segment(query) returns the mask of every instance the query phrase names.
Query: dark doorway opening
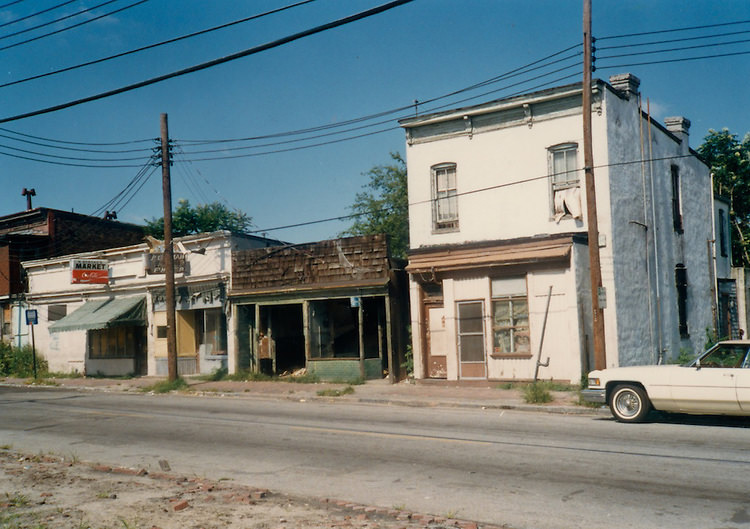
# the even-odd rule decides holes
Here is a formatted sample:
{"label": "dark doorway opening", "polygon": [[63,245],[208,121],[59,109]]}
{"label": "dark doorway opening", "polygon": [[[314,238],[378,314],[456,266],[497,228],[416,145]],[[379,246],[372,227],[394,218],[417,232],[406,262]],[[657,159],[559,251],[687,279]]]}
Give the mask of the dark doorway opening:
{"label": "dark doorway opening", "polygon": [[275,374],[289,374],[306,366],[304,330],[303,325],[303,310],[301,304],[292,304],[290,305],[277,305],[261,307],[260,317],[261,321],[260,331],[261,337],[261,370]]}

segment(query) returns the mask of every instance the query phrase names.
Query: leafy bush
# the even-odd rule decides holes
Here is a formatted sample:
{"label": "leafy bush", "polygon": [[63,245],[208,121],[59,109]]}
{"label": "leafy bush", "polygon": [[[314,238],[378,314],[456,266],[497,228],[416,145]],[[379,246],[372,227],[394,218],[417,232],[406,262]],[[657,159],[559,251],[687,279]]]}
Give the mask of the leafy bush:
{"label": "leafy bush", "polygon": [[[0,343],[0,376],[11,376],[21,378],[33,377],[33,352],[31,346],[26,346],[17,348],[5,343]],[[48,365],[46,359],[37,354],[37,377],[41,376],[48,372]]]}

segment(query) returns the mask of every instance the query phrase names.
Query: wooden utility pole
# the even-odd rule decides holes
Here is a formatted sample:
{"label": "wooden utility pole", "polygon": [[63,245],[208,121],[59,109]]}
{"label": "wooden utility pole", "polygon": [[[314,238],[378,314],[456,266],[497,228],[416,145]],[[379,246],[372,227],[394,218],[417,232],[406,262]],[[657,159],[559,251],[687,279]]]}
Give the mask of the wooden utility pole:
{"label": "wooden utility pole", "polygon": [[176,339],[175,291],[174,268],[174,262],[172,238],[172,224],[171,175],[170,169],[171,165],[171,155],[169,142],[167,114],[162,113],[160,122],[161,126],[161,154],[162,176],[164,220],[164,244],[163,263],[165,275],[167,334],[168,376],[169,381],[175,381],[178,377],[177,362]]}
{"label": "wooden utility pole", "polygon": [[596,195],[593,162],[592,137],[592,114],[591,105],[592,83],[592,71],[591,0],[584,0],[583,19],[583,39],[584,53],[582,95],[583,134],[584,152],[584,164],[586,193],[588,241],[593,320],[594,356],[595,369],[604,369],[606,365],[606,354],[603,309],[602,305],[605,299],[605,292],[602,286],[601,266],[600,262],[598,221],[596,205]]}

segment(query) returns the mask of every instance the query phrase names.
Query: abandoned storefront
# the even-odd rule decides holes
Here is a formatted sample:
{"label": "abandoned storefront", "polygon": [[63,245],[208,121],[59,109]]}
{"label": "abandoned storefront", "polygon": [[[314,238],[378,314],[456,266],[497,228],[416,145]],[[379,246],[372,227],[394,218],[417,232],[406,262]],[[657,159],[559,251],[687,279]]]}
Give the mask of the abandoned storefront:
{"label": "abandoned storefront", "polygon": [[229,296],[237,326],[238,368],[275,374],[293,373],[303,369],[324,379],[381,378],[387,374],[392,381],[399,379],[407,342],[405,318],[408,314],[403,264],[390,258],[387,237],[382,235],[345,238],[298,245],[240,251],[233,254],[231,290]]}

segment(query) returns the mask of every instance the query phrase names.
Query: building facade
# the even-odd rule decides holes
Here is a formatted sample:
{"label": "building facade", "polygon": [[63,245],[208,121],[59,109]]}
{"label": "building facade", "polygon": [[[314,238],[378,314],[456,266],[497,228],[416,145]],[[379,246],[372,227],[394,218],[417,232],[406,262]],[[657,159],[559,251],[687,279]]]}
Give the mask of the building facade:
{"label": "building facade", "polygon": [[[582,88],[578,83],[474,106],[402,120],[406,134],[410,233],[409,271],[415,376],[422,378],[524,380],[543,378],[576,382],[593,364],[591,297],[583,159]],[[711,306],[716,283],[713,257],[713,201],[709,169],[688,146],[689,120],[670,117],[660,124],[640,108],[639,79],[628,74],[592,82],[592,128],[599,238],[602,277],[607,367],[669,361],[683,351],[697,351],[705,344],[705,331],[713,325]]]}
{"label": "building facade", "polygon": [[241,367],[272,374],[293,373],[301,368],[324,379],[368,379],[388,377],[392,382],[400,379],[407,345],[408,301],[404,263],[390,257],[389,241],[385,235],[351,237],[317,242],[235,252],[233,256],[231,289],[229,295],[237,328],[238,362]]}
{"label": "building facade", "polygon": [[[46,259],[23,262],[29,285],[24,307],[37,310],[38,322],[34,330],[37,350],[45,357],[52,372],[74,372],[91,375],[167,375],[167,346],[165,288],[162,242],[151,238],[148,243]],[[236,368],[234,334],[228,331],[233,325],[227,298],[233,251],[275,245],[281,242],[257,237],[215,232],[175,238],[175,257],[177,364],[179,374],[209,373],[220,368],[233,372]]]}
{"label": "building facade", "polygon": [[143,238],[143,227],[76,213],[46,208],[31,208],[26,211],[0,217],[0,339],[19,347],[30,340],[25,327],[23,296],[27,286],[22,273],[21,261],[30,260],[140,243]]}

